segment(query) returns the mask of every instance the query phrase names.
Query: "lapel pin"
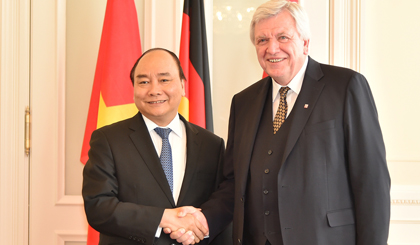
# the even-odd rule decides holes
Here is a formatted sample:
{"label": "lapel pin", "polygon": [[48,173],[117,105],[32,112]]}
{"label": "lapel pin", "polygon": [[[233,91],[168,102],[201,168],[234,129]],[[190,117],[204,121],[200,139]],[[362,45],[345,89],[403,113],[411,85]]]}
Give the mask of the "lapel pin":
{"label": "lapel pin", "polygon": [[307,104],[305,104],[304,107],[306,109],[310,106]]}

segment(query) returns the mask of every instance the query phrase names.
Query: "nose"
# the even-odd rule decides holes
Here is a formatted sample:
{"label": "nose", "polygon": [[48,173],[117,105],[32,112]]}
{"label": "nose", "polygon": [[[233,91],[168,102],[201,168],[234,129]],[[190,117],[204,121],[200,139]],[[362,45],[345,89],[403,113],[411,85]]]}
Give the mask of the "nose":
{"label": "nose", "polygon": [[157,96],[162,94],[162,92],[161,87],[158,81],[156,80],[152,80],[150,83],[149,95],[152,96]]}
{"label": "nose", "polygon": [[269,54],[274,54],[278,52],[279,48],[279,43],[276,39],[272,38],[268,40],[267,47],[266,52]]}

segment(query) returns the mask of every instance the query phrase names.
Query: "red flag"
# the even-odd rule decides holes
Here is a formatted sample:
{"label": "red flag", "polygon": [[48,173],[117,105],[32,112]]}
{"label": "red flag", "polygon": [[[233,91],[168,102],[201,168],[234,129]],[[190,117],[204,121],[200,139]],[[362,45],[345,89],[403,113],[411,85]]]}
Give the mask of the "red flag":
{"label": "red flag", "polygon": [[263,73],[263,78],[267,77],[268,75],[264,70]]}
{"label": "red flag", "polygon": [[[268,75],[264,70],[262,78],[264,78],[268,76]],[[293,2],[297,3],[300,1],[296,0],[288,0],[289,2]]]}
{"label": "red flag", "polygon": [[[133,96],[133,87],[129,76],[132,67],[141,54],[141,47],[137,15],[134,0],[126,0],[122,1],[114,0],[108,0],[107,3],[103,27],[97,63],[88,114],[80,160],[84,165],[88,159],[89,143],[92,132],[96,129],[109,124],[134,116],[138,111],[134,103]],[[97,245],[99,242],[99,233],[89,226],[88,233],[87,245]]]}
{"label": "red flag", "polygon": [[191,122],[209,130],[213,132],[213,124],[209,69],[206,31],[203,0],[184,0],[184,6],[181,37],[180,53],[179,56],[183,70],[187,80],[185,84],[186,95],[182,100],[178,111]]}

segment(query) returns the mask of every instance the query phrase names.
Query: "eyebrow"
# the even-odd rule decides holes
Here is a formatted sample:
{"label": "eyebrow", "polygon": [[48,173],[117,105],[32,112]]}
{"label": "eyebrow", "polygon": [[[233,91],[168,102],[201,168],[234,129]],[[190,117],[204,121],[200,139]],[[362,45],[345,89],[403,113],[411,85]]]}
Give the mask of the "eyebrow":
{"label": "eyebrow", "polygon": [[263,38],[267,38],[267,36],[263,35],[259,35],[261,36],[257,36],[255,39],[257,40]]}
{"label": "eyebrow", "polygon": [[168,72],[164,72],[162,73],[158,73],[158,76],[168,76],[171,74]]}
{"label": "eyebrow", "polygon": [[[158,73],[158,76],[170,76],[170,73],[168,72],[161,72],[163,73]],[[135,77],[137,78],[145,78],[149,77],[145,74],[140,74]]]}
{"label": "eyebrow", "polygon": [[263,34],[255,37],[257,38],[255,39],[262,38],[269,38],[269,36],[273,36],[276,37],[283,35],[285,35],[292,36],[288,33],[290,32],[284,31],[280,31],[282,32],[279,32],[274,35],[270,35],[268,36]]}
{"label": "eyebrow", "polygon": [[147,75],[143,74],[140,74],[135,77],[137,78],[147,78]]}
{"label": "eyebrow", "polygon": [[294,34],[289,34],[289,32],[283,31],[284,32],[280,32],[275,35],[275,37],[283,36],[287,36],[292,37],[293,35]]}

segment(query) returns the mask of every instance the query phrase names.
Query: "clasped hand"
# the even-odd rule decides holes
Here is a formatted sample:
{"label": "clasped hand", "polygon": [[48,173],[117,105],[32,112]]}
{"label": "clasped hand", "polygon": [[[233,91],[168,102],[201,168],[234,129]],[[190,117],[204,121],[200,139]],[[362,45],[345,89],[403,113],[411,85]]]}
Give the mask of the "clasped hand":
{"label": "clasped hand", "polygon": [[205,217],[201,210],[191,206],[182,207],[173,209],[165,209],[160,225],[165,233],[170,235],[171,238],[176,240],[184,245],[194,244],[199,242],[209,235],[209,230],[206,218]]}

